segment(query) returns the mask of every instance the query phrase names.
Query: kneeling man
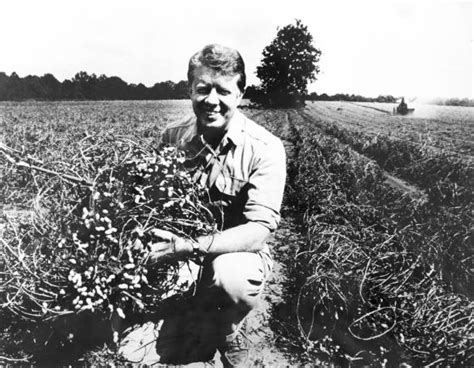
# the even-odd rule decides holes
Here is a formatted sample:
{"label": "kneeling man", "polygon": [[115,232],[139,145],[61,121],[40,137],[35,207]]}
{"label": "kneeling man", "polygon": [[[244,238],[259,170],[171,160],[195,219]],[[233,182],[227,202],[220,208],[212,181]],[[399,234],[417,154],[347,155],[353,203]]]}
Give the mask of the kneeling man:
{"label": "kneeling man", "polygon": [[[284,147],[280,140],[265,129],[243,115],[237,108],[245,91],[246,77],[242,57],[236,50],[215,44],[208,45],[191,57],[188,72],[190,95],[195,116],[187,120],[172,124],[165,129],[162,135],[162,144],[175,144],[188,153],[189,161],[196,170],[196,179],[207,187],[222,229],[221,232],[199,238],[196,243],[167,232],[162,232],[161,241],[155,245],[152,257],[158,262],[160,258],[201,256],[203,261],[191,308],[193,318],[199,322],[195,324],[196,332],[202,338],[195,340],[204,359],[212,359],[217,348],[225,367],[245,366],[248,353],[248,342],[243,336],[243,322],[247,314],[257,305],[267,278],[271,271],[272,259],[266,240],[269,234],[276,229],[279,222],[286,172]],[[172,360],[171,355],[166,359],[166,352],[161,352],[162,360]],[[157,349],[165,338],[161,335],[158,339]]]}

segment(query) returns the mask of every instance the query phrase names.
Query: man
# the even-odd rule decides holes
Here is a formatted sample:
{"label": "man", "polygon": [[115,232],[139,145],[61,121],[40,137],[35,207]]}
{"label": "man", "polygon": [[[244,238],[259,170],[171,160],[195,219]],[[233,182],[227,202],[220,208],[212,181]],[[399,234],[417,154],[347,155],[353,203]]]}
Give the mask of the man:
{"label": "man", "polygon": [[208,45],[190,58],[188,73],[191,100],[195,116],[189,120],[169,125],[162,134],[162,144],[175,144],[187,152],[191,163],[197,170],[196,180],[207,186],[211,198],[220,217],[221,232],[208,236],[201,237],[194,242],[160,230],[155,233],[161,241],[155,243],[151,258],[155,261],[174,257],[183,259],[201,255],[204,259],[194,298],[192,318],[201,322],[194,327],[203,335],[199,341],[201,353],[207,352],[211,358],[217,347],[225,367],[245,366],[248,351],[246,340],[242,338],[244,317],[258,304],[265,281],[271,270],[272,261],[266,240],[268,236],[278,225],[285,181],[285,152],[282,142],[262,127],[244,116],[237,108],[245,91],[246,78],[243,59],[236,50],[218,45]]}

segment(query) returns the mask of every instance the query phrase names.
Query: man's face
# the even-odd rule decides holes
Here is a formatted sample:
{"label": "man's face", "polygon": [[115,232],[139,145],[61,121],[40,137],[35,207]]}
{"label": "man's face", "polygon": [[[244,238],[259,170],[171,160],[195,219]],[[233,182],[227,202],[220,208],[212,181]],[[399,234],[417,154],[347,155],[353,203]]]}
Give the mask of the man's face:
{"label": "man's face", "polygon": [[239,79],[239,75],[231,76],[222,75],[211,69],[206,67],[199,67],[194,72],[194,78],[192,82],[190,95],[194,111],[201,128],[225,131],[242,98],[242,93],[238,87],[237,82]]}

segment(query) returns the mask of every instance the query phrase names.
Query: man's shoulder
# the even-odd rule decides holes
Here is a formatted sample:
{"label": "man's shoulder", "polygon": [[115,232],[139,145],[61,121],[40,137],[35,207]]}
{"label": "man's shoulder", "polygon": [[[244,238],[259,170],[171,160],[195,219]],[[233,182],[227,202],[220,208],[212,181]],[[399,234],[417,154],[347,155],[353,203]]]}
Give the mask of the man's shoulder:
{"label": "man's shoulder", "polygon": [[195,120],[193,116],[187,116],[185,118],[171,122],[166,125],[164,129],[166,131],[174,131],[183,129],[187,129],[195,124]]}
{"label": "man's shoulder", "polygon": [[194,129],[195,125],[195,118],[192,116],[188,116],[182,119],[174,121],[166,125],[162,133],[162,140],[165,143],[176,143],[183,138],[191,134]]}
{"label": "man's shoulder", "polygon": [[248,138],[252,141],[265,145],[275,145],[281,144],[280,138],[276,136],[264,127],[251,119],[242,114],[245,119],[245,133]]}

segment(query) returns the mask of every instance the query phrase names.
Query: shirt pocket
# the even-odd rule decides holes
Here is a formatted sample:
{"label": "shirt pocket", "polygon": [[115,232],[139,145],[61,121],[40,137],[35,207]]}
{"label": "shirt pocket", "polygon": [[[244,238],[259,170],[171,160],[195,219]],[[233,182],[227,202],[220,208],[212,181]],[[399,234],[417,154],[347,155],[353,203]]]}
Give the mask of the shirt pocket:
{"label": "shirt pocket", "polygon": [[218,191],[230,197],[236,197],[242,192],[243,188],[247,183],[246,181],[229,175],[219,174],[215,181],[215,185]]}

